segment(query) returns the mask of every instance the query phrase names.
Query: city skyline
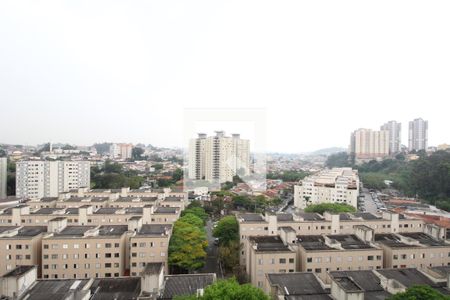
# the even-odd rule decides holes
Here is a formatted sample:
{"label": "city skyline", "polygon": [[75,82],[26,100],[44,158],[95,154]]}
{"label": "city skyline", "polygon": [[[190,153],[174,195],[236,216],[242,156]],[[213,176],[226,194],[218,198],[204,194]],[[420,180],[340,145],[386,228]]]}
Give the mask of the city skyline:
{"label": "city skyline", "polygon": [[[436,145],[450,141],[446,111],[438,108],[450,98],[448,89],[450,60],[450,41],[441,38],[450,26],[446,8],[405,1],[371,4],[358,3],[363,14],[354,13],[354,3],[328,3],[329,10],[324,11],[321,3],[298,3],[294,1],[281,5],[269,2],[223,3],[197,2],[157,3],[137,2],[132,5],[128,3],[100,1],[86,5],[79,3],[37,3],[33,1],[3,1],[0,5],[0,29],[0,37],[3,46],[0,50],[0,103],[0,128],[12,128],[2,132],[0,143],[37,144],[46,141],[58,141],[82,145],[103,141],[143,143],[171,147],[183,144],[182,121],[184,108],[246,108],[250,107],[265,108],[267,112],[267,150],[292,153],[305,152],[328,147],[348,147],[348,133],[357,128],[377,128],[386,121],[397,120],[403,124],[402,141],[407,144],[407,122],[419,117],[430,121],[429,144]],[[295,142],[285,138],[285,133],[295,133]]]}

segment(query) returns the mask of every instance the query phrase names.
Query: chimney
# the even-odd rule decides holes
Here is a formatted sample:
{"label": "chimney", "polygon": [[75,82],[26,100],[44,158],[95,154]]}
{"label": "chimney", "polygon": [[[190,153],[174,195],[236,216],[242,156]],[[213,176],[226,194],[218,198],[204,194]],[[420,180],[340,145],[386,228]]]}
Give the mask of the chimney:
{"label": "chimney", "polygon": [[128,231],[138,232],[141,229],[143,220],[142,220],[143,218],[139,216],[132,216],[128,221]]}
{"label": "chimney", "polygon": [[354,228],[355,235],[364,242],[369,243],[374,241],[374,230],[371,228],[365,225],[355,225]]}
{"label": "chimney", "polygon": [[79,207],[79,216],[78,221],[79,225],[87,225],[88,223],[88,216],[93,214],[93,207],[89,205],[83,205]]}
{"label": "chimney", "polygon": [[266,211],[265,218],[266,222],[268,222],[268,235],[276,235],[278,234],[277,217],[275,214],[271,214],[267,212]]}
{"label": "chimney", "polygon": [[22,218],[21,217],[22,215],[26,215],[30,214],[30,210],[29,206],[25,205],[19,205],[17,206],[12,208],[12,225],[20,226]]}
{"label": "chimney", "polygon": [[143,211],[142,222],[144,224],[150,224],[151,222],[151,218],[153,214],[154,210],[154,209],[153,205],[146,205],[143,207]]}
{"label": "chimney", "polygon": [[67,218],[63,217],[56,217],[56,218],[49,220],[47,226],[47,231],[50,233],[58,233],[62,231],[67,225]]}
{"label": "chimney", "polygon": [[121,197],[125,197],[127,196],[129,191],[130,191],[130,188],[128,187],[122,187],[121,190]]}
{"label": "chimney", "polygon": [[164,282],[164,263],[147,263],[144,269],[141,274],[141,291],[155,295],[159,293],[162,289]]}

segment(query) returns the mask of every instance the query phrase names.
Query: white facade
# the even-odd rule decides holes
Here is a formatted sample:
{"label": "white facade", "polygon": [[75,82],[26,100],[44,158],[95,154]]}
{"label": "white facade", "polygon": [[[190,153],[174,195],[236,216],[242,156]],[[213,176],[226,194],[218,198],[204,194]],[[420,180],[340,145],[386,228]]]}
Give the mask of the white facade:
{"label": "white facade", "polygon": [[359,193],[359,179],[357,171],[350,168],[333,168],[333,169],[323,171],[315,175],[310,176],[301,181],[299,185],[294,185],[294,206],[298,208],[303,209],[312,204],[329,203],[342,203],[357,207],[357,201]]}
{"label": "white facade", "polygon": [[110,145],[110,149],[109,153],[112,159],[113,158],[130,159],[132,156],[132,150],[133,146],[132,144],[120,143],[114,143]]}
{"label": "white facade", "polygon": [[221,183],[233,180],[233,176],[237,175],[245,176],[250,174],[250,151],[249,140],[241,139],[239,134],[234,134],[230,137],[226,136],[223,131],[218,131],[215,136],[207,137],[206,134],[199,134],[199,138],[190,140],[189,153],[189,178],[197,180],[217,181]]}
{"label": "white facade", "polygon": [[416,150],[416,151],[421,150],[426,150],[428,145],[428,121],[426,121],[420,118],[414,120],[409,122],[409,136],[408,145],[409,151]]}
{"label": "white facade", "polygon": [[86,161],[19,161],[16,166],[16,197],[32,198],[57,197],[60,192],[64,192],[82,187],[90,187],[90,162]]}
{"label": "white facade", "polygon": [[384,130],[376,131],[369,129],[358,129],[351,134],[350,153],[354,154],[356,159],[370,159],[383,158],[389,155],[389,130]]}
{"label": "white facade", "polygon": [[382,125],[380,129],[389,131],[389,153],[392,154],[399,153],[401,150],[401,123],[399,123],[395,121],[390,121]]}
{"label": "white facade", "polygon": [[5,198],[7,195],[7,158],[5,157],[0,157],[0,198]]}

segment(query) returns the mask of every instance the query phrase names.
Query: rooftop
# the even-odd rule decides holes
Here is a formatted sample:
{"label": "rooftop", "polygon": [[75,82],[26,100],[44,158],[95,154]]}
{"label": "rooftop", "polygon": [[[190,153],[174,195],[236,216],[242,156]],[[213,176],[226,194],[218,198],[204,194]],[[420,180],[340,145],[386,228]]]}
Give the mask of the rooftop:
{"label": "rooftop", "polygon": [[154,212],[154,213],[161,214],[176,214],[178,209],[173,207],[158,207]]}
{"label": "rooftop", "polygon": [[399,282],[406,287],[410,287],[414,285],[427,285],[433,287],[439,287],[439,285],[435,283],[420,271],[414,268],[404,268],[400,269],[381,269],[376,271],[388,279],[394,279]]}
{"label": "rooftop", "polygon": [[102,236],[120,236],[124,233],[128,231],[128,226],[126,225],[101,225],[99,229],[99,235]]}
{"label": "rooftop", "polygon": [[54,236],[63,237],[81,237],[89,230],[96,228],[96,226],[68,226],[58,233],[55,233]]}
{"label": "rooftop", "polygon": [[20,229],[17,235],[19,237],[32,237],[38,235],[42,233],[47,232],[47,226],[25,226]]}
{"label": "rooftop", "polygon": [[323,216],[319,215],[321,214],[313,213],[297,213],[298,216],[306,221],[315,221],[324,220]]}
{"label": "rooftop", "polygon": [[108,300],[112,299],[117,300],[130,300],[137,299],[140,294],[141,290],[141,277],[127,277],[125,278],[99,278],[94,280],[90,288],[91,292],[91,296],[90,300]]}
{"label": "rooftop", "polygon": [[312,273],[274,273],[272,274],[268,274],[266,275],[271,285],[277,285],[280,291],[284,292],[285,295],[307,295],[328,294],[330,291],[325,290],[318,280],[316,276]]}
{"label": "rooftop", "polygon": [[400,237],[394,234],[375,234],[374,238],[375,242],[381,243],[389,247],[394,248],[398,248],[415,247],[419,247],[416,245],[407,244],[401,241]]}
{"label": "rooftop", "polygon": [[215,274],[208,273],[206,274],[194,274],[172,275],[166,276],[165,279],[163,291],[159,299],[171,299],[176,296],[196,294],[198,289],[204,289],[215,281]]}
{"label": "rooftop", "polygon": [[247,213],[243,214],[240,214],[239,217],[240,218],[245,222],[263,222],[265,221],[262,215],[261,214],[251,213]]}
{"label": "rooftop", "polygon": [[36,267],[37,266],[31,265],[21,265],[19,266],[2,276],[3,277],[15,277],[20,276],[26,273]]}
{"label": "rooftop", "polygon": [[420,242],[421,244],[432,247],[441,246],[450,246],[450,244],[445,243],[444,241],[440,241],[436,239],[433,238],[433,237],[422,232],[412,232],[410,233],[401,233],[402,236],[414,239]]}
{"label": "rooftop", "polygon": [[120,208],[106,207],[108,208],[100,208],[95,211],[94,214],[115,214],[118,210],[119,212]]}
{"label": "rooftop", "polygon": [[290,251],[292,250],[286,245],[283,242],[279,236],[252,236],[248,238],[256,247],[255,251],[259,252]]}
{"label": "rooftop", "polygon": [[325,244],[325,240],[323,236],[321,235],[307,235],[303,236],[297,236],[297,240],[300,245],[306,250],[332,250],[335,249]]}
{"label": "rooftop", "polygon": [[368,249],[373,248],[373,247],[359,239],[356,235],[346,235],[343,234],[339,235],[327,235],[330,239],[338,241],[341,244],[342,248],[350,250],[351,249]]}
{"label": "rooftop", "polygon": [[364,220],[371,220],[380,219],[382,218],[371,213],[365,212],[362,212],[358,213],[352,213],[354,217],[361,218]]}
{"label": "rooftop", "polygon": [[172,227],[172,225],[168,224],[143,224],[141,228],[138,233],[138,235],[165,235],[166,231],[171,229]]}
{"label": "rooftop", "polygon": [[35,285],[32,286],[30,290],[23,294],[22,299],[45,300],[51,299],[54,300],[61,300],[70,299],[70,295],[74,293],[82,293],[81,289],[82,290],[88,282],[88,279],[78,280],[80,279],[68,279],[64,280],[58,279],[53,280],[41,280],[37,281]]}

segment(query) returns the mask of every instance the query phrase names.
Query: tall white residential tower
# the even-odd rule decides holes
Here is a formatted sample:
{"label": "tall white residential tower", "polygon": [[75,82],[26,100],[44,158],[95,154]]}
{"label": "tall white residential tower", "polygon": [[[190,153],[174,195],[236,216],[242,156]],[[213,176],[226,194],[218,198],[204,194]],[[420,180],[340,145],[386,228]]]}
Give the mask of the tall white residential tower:
{"label": "tall white residential tower", "polygon": [[90,161],[19,161],[16,166],[16,197],[31,198],[58,197],[59,193],[82,187],[90,187]]}
{"label": "tall white residential tower", "polygon": [[419,119],[413,119],[415,120],[409,122],[409,140],[408,147],[410,151],[414,150],[418,151],[419,150],[426,150],[428,145],[428,121],[423,120],[422,118],[417,118]]}
{"label": "tall white residential tower", "polygon": [[208,137],[206,134],[199,134],[198,138],[190,140],[189,151],[189,178],[197,180],[217,181],[221,183],[233,180],[233,176],[238,175],[245,176],[250,174],[250,151],[249,140],[241,139],[239,134],[234,134],[230,137],[225,135],[224,131],[216,131],[216,135]]}
{"label": "tall white residential tower", "polygon": [[383,130],[387,130],[389,133],[389,154],[392,154],[399,153],[401,149],[401,123],[394,121],[390,121],[382,125],[380,129]]}

